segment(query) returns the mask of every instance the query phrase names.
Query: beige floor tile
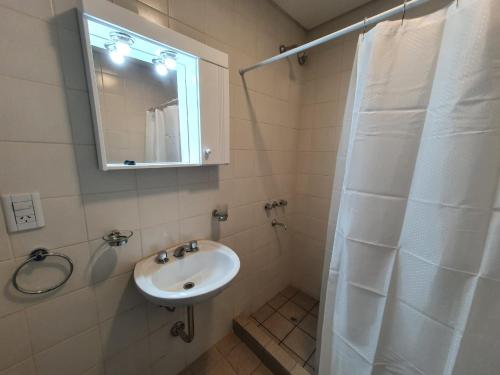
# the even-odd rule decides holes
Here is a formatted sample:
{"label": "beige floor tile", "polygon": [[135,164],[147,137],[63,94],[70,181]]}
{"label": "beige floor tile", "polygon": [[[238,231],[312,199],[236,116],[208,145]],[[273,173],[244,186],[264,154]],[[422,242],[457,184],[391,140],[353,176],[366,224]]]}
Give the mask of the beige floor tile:
{"label": "beige floor tile", "polygon": [[290,301],[289,301],[278,310],[284,317],[292,323],[296,325],[306,316],[307,312],[302,308],[294,303]]}
{"label": "beige floor tile", "polygon": [[286,336],[295,326],[291,323],[280,314],[276,312],[263,323],[263,326],[267,329],[279,340],[283,340]]}
{"label": "beige floor tile", "polygon": [[308,366],[309,364],[309,366],[314,368],[315,367],[316,359],[316,351],[317,353],[316,349],[311,356],[309,358],[306,363]]}
{"label": "beige floor tile", "polygon": [[[304,367],[304,368],[306,371],[305,375],[306,374],[310,374],[313,375],[314,373],[314,368],[306,364]],[[295,375],[297,374],[292,374]]]}
{"label": "beige floor tile", "polygon": [[292,299],[293,302],[300,306],[304,309],[308,311],[312,309],[318,302],[317,300],[302,292],[298,292]]}
{"label": "beige floor tile", "polygon": [[264,347],[272,340],[271,335],[267,333],[267,332],[264,328],[258,327],[255,323],[251,323],[245,327],[247,331],[260,345]]}
{"label": "beige floor tile", "polygon": [[292,358],[298,363],[301,365],[303,365],[305,361],[296,354],[284,344],[283,343],[279,345],[283,350],[289,354],[291,358]]}
{"label": "beige floor tile", "polygon": [[260,323],[262,323],[271,316],[274,312],[274,311],[269,305],[265,304],[254,313],[253,312],[252,317],[258,321]]}
{"label": "beige floor tile", "polygon": [[243,343],[241,343],[236,346],[226,358],[229,363],[238,375],[249,375],[257,369],[260,364],[260,359]]}
{"label": "beige floor tile", "polygon": [[188,369],[192,375],[203,375],[208,374],[210,370],[217,366],[217,364],[222,360],[222,356],[214,346],[207,351],[203,354],[191,364]]}
{"label": "beige floor tile", "polygon": [[231,333],[227,335],[216,344],[216,347],[219,352],[224,356],[226,356],[231,352],[233,348],[241,342],[239,338],[233,333],[231,331]]}
{"label": "beige floor tile", "polygon": [[315,340],[314,340],[300,329],[294,329],[286,338],[284,341],[285,345],[292,350],[301,358],[305,361],[308,359],[315,349]]}
{"label": "beige floor tile", "polygon": [[226,360],[222,359],[216,366],[210,369],[207,373],[207,375],[237,375],[237,373]]}
{"label": "beige floor tile", "polygon": [[311,314],[316,317],[318,317],[319,311],[319,304],[317,304],[310,310],[310,314]]}
{"label": "beige floor tile", "polygon": [[269,305],[276,310],[277,310],[287,302],[288,300],[286,297],[281,294],[277,294],[270,300],[268,302]]}
{"label": "beige floor tile", "polygon": [[299,327],[311,336],[316,339],[317,327],[317,319],[314,315],[309,314],[300,322]]}
{"label": "beige floor tile", "polygon": [[261,364],[252,374],[253,375],[273,375],[273,374],[265,365]]}
{"label": "beige floor tile", "polygon": [[291,375],[306,375],[313,374],[313,369],[311,368],[310,370],[305,367],[299,366],[301,365],[297,365],[291,372]]}
{"label": "beige floor tile", "polygon": [[244,314],[240,314],[235,318],[234,319],[240,326],[244,327],[250,323],[251,321],[250,317]]}
{"label": "beige floor tile", "polygon": [[273,356],[275,360],[279,362],[283,367],[289,371],[293,369],[297,364],[297,363],[281,346],[274,342],[271,342],[266,348],[269,354]]}
{"label": "beige floor tile", "polygon": [[280,292],[284,296],[289,299],[295,296],[298,292],[299,291],[295,288],[291,286],[289,286]]}

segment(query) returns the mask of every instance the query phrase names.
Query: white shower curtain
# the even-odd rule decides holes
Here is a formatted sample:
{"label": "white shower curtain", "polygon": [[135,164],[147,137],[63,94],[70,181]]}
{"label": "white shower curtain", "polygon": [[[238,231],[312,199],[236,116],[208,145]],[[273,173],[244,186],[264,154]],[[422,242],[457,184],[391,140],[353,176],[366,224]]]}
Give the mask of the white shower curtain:
{"label": "white shower curtain", "polygon": [[359,40],[344,122],[342,146],[338,156],[336,183],[340,191],[340,208],[336,217],[336,197],[332,201],[332,226],[336,230],[325,296],[319,374],[350,375],[366,374],[487,375],[500,374],[500,0],[460,0],[439,12],[421,18],[380,24]]}
{"label": "white shower curtain", "polygon": [[145,150],[145,162],[173,162],[180,161],[179,125],[178,105],[171,105],[161,109],[150,110],[146,112]]}

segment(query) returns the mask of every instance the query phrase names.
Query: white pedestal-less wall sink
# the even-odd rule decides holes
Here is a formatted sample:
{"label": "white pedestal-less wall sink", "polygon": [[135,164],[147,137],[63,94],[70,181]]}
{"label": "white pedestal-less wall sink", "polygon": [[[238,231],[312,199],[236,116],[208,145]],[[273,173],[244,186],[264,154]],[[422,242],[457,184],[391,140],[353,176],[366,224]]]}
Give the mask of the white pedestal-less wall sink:
{"label": "white pedestal-less wall sink", "polygon": [[177,248],[167,249],[166,254],[167,261],[165,261],[165,253],[160,257],[156,254],[142,260],[135,265],[134,276],[136,285],[145,298],[158,305],[171,307],[175,306],[192,305],[213,297],[222,291],[235,277],[239,271],[240,263],[238,256],[233,250],[222,244],[207,240],[201,240],[197,242],[198,250],[192,252],[188,245],[184,251],[177,251],[177,255],[184,254],[180,257],[173,256]]}

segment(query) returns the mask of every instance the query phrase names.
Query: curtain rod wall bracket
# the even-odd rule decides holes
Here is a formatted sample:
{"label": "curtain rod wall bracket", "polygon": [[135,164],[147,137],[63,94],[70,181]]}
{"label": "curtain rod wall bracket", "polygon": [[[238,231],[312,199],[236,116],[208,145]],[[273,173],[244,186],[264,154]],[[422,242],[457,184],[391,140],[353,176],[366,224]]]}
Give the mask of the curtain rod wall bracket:
{"label": "curtain rod wall bracket", "polygon": [[[296,56],[297,56],[297,60],[299,65],[302,66],[307,62],[308,58],[308,56],[306,52],[304,51],[302,52],[298,52]],[[292,49],[297,48],[297,46],[296,44],[287,46],[283,44],[282,43],[279,47],[279,53],[281,54],[286,52]]]}
{"label": "curtain rod wall bracket", "polygon": [[[344,35],[357,31],[362,30],[371,25],[375,25],[377,23],[395,16],[431,1],[432,0],[407,0],[405,3],[395,7],[356,23],[341,29],[299,46],[297,46],[279,54],[259,62],[251,66],[238,70],[241,76],[250,71],[286,58],[293,55],[302,53],[308,49],[325,43],[338,38]],[[457,6],[459,0],[454,0],[457,1]]]}

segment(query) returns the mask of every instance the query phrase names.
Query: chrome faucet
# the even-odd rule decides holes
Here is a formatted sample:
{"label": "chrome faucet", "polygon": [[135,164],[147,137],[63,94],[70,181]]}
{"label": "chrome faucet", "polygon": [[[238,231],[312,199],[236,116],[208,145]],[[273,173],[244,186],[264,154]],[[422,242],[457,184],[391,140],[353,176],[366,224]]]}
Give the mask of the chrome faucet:
{"label": "chrome faucet", "polygon": [[286,232],[287,228],[287,225],[278,221],[275,219],[273,219],[271,223],[273,227],[278,226],[279,226],[283,227]]}
{"label": "chrome faucet", "polygon": [[196,240],[192,240],[194,241],[191,241],[187,244],[182,245],[178,247],[174,250],[174,257],[179,258],[185,257],[184,256],[186,252],[195,252],[199,250],[198,243]]}
{"label": "chrome faucet", "polygon": [[166,250],[163,250],[158,253],[156,257],[156,262],[162,264],[164,264],[168,262],[169,261],[168,254]]}
{"label": "chrome faucet", "polygon": [[185,244],[178,247],[174,250],[174,257],[179,258],[180,258],[184,257],[186,250],[187,252],[188,247],[189,246]]}

